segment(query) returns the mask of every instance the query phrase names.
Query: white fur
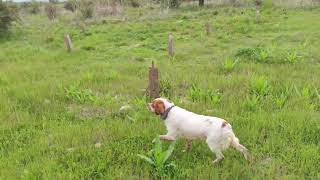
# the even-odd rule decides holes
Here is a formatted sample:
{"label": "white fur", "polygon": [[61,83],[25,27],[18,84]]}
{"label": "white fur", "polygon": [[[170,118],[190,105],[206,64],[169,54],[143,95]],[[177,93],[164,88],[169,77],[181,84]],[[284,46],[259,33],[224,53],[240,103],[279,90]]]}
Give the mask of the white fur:
{"label": "white fur", "polygon": [[[244,146],[240,144],[238,139],[235,135],[232,130],[232,126],[223,119],[215,117],[200,115],[194,113],[186,110],[177,106],[176,106],[169,112],[168,116],[164,122],[167,130],[167,134],[160,136],[162,140],[174,140],[180,137],[188,140],[199,139],[205,139],[210,149],[216,154],[216,158],[213,162],[215,163],[218,162],[224,158],[222,151],[228,148],[230,145],[242,153],[247,160],[249,160],[250,156],[247,150]],[[163,98],[159,98],[155,100],[160,100],[164,102],[165,109],[167,109],[174,105],[174,104]],[[149,103],[149,108],[153,113],[154,110]],[[223,123],[226,123],[223,128]]]}

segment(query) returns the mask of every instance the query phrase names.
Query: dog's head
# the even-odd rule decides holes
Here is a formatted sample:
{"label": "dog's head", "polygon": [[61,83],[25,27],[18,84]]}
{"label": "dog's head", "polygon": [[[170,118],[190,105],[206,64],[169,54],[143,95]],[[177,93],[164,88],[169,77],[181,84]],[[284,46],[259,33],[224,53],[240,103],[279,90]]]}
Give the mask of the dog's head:
{"label": "dog's head", "polygon": [[159,115],[163,113],[170,107],[174,105],[173,103],[172,103],[168,100],[164,98],[158,98],[154,99],[151,103],[148,103],[148,107],[149,111],[153,112],[157,115]]}

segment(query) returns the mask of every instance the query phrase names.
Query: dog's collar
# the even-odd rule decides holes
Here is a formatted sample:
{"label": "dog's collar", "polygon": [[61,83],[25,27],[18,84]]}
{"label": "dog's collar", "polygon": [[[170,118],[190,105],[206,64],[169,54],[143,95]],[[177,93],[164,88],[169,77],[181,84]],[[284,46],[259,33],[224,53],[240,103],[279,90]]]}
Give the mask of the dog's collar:
{"label": "dog's collar", "polygon": [[167,120],[165,119],[167,118],[169,113],[173,107],[176,107],[174,105],[169,108],[164,112],[160,114],[160,118],[163,120]]}

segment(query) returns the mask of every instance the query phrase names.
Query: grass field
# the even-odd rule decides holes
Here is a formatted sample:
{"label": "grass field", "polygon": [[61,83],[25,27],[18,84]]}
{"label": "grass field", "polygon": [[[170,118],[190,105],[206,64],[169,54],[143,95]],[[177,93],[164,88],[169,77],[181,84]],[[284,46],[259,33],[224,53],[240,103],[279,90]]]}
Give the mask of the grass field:
{"label": "grass field", "polygon": [[[154,146],[151,142],[157,135],[165,133],[165,127],[160,119],[147,111],[144,93],[148,83],[148,68],[153,60],[160,72],[162,95],[167,96],[177,105],[198,113],[226,118],[232,125],[234,131],[241,141],[251,152],[255,160],[249,165],[237,151],[229,149],[225,153],[225,160],[217,166],[211,165],[214,157],[204,141],[195,141],[191,152],[183,152],[185,145],[183,140],[179,140],[170,159],[177,165],[172,179],[320,179],[320,48],[320,9],[296,9],[268,8],[262,9],[260,22],[256,22],[256,10],[249,8],[233,8],[229,7],[209,8],[184,7],[162,15],[154,9],[128,9],[119,20],[106,19],[86,26],[85,30],[73,22],[73,18],[66,15],[52,22],[48,20],[45,15],[29,15],[22,17],[21,23],[14,24],[10,36],[0,39],[0,179],[149,179],[154,178],[151,166],[138,158],[136,154],[145,154]],[[170,32],[174,35],[175,56],[172,58],[167,55],[167,39]],[[68,53],[65,48],[63,38],[65,32],[70,34],[74,47],[73,52]],[[212,26],[212,32],[208,37],[204,32],[204,26],[208,21]],[[129,104],[132,108],[120,114],[119,108]]]}

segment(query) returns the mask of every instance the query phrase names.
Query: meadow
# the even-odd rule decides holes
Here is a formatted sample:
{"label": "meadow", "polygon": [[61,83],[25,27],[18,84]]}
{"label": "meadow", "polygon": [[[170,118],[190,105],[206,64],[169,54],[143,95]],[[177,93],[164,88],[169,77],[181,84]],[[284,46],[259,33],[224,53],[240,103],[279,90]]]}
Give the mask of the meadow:
{"label": "meadow", "polygon": [[[191,152],[184,152],[185,140],[177,141],[170,160],[176,165],[171,175],[161,179],[320,179],[320,11],[319,7],[311,8],[285,8],[269,6],[261,8],[261,17],[257,20],[255,7],[208,6],[201,8],[193,6],[183,6],[163,13],[153,8],[128,8],[118,16],[110,16],[94,21],[87,20],[85,24],[75,23],[72,13],[63,11],[55,20],[51,21],[43,14],[26,14],[18,23],[14,23],[9,34],[0,39],[0,179],[157,179],[151,166],[136,155],[147,154],[154,146],[151,142],[156,136],[166,132],[162,120],[149,112],[146,107],[147,98],[145,94],[148,83],[148,67],[154,62],[160,73],[161,96],[168,97],[177,105],[197,113],[226,118],[232,125],[234,131],[241,141],[252,153],[253,161],[249,164],[236,150],[230,149],[224,153],[226,158],[218,166],[213,166],[214,155],[209,149],[204,141],[195,141]],[[174,36],[175,55],[171,58],[167,52],[167,42],[169,32]],[[66,32],[70,35],[74,48],[70,53],[66,50],[63,37]],[[204,29],[206,22],[211,25],[211,33],[207,35]],[[119,112],[119,109],[124,106],[131,107]],[[168,147],[170,143],[164,142],[164,146]]]}

